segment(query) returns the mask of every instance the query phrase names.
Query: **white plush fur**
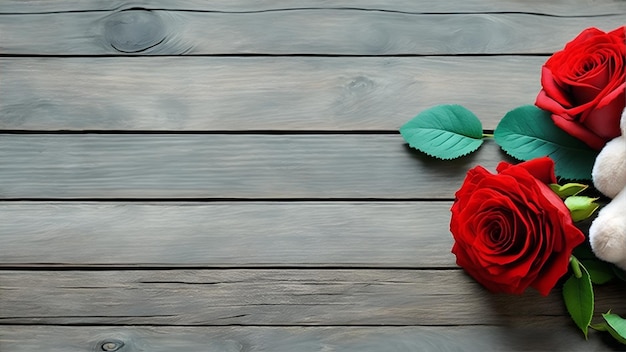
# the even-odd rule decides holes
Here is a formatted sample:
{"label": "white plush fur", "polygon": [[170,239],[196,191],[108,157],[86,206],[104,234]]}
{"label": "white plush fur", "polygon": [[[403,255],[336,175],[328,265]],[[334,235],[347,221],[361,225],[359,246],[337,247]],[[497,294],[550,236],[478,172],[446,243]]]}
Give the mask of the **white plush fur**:
{"label": "white plush fur", "polygon": [[626,190],[621,192],[606,206],[598,213],[589,230],[591,247],[596,256],[601,259],[615,264],[626,271]]}
{"label": "white plush fur", "polygon": [[626,142],[625,138],[620,136],[608,142],[597,157],[592,170],[592,176],[594,184],[598,190],[608,197],[615,198],[622,190],[626,184]]}
{"label": "white plush fur", "polygon": [[589,236],[592,249],[598,258],[613,263],[626,271],[626,109],[624,109],[621,120],[622,136],[618,137],[607,143],[598,156],[593,167],[592,176],[595,187],[613,200],[600,211],[590,227]]}

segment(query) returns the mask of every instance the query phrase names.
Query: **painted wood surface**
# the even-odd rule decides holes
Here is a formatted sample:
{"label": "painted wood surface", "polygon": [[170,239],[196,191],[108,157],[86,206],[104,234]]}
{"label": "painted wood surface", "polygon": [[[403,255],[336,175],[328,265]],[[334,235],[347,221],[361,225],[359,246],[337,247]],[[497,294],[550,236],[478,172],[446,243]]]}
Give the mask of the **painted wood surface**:
{"label": "painted wood surface", "polygon": [[76,135],[54,134],[6,134],[0,136],[0,197],[7,199],[49,199],[92,198],[103,199],[166,198],[205,198],[281,199],[316,198],[451,199],[465,176],[465,171],[479,163],[493,170],[506,155],[493,143],[486,143],[480,152],[464,158],[446,162],[432,159],[408,147],[399,135],[360,134],[336,135],[277,135],[169,134],[165,135],[143,134],[80,134]]}
{"label": "painted wood surface", "polygon": [[153,11],[135,7],[120,11],[88,12],[60,12],[22,15],[16,14],[0,15],[0,32],[11,34],[0,36],[0,50],[7,54],[32,55],[186,55],[261,54],[284,55],[307,54],[352,55],[426,55],[491,54],[543,54],[555,52],[585,27],[597,26],[607,30],[623,25],[626,4],[622,3],[619,14],[604,15],[600,17],[560,17],[521,13],[433,14],[417,14],[393,11],[377,11],[353,9],[302,9],[236,13],[158,10]]}
{"label": "painted wood surface", "polygon": [[324,202],[193,202],[189,203],[49,202],[0,202],[0,247],[3,251],[1,266],[129,266],[169,267],[178,266],[211,267],[235,266],[240,267],[271,266],[419,267],[456,267],[451,253],[452,239],[448,230],[450,202]]}
{"label": "painted wood surface", "polygon": [[105,2],[98,0],[4,0],[0,13],[4,14],[17,13],[15,14],[79,11],[108,11],[134,8],[163,9],[217,12],[251,12],[272,11],[284,9],[305,9],[316,8],[339,9],[355,9],[389,11],[415,13],[474,13],[507,12],[533,13],[556,16],[588,16],[624,14],[623,0],[575,0],[529,1],[522,2],[515,0],[468,0],[457,2],[453,4],[436,0],[397,0],[393,1],[377,0],[300,0],[296,2],[289,0],[269,0],[259,1],[237,0],[213,0],[209,2],[198,0],[135,0],[131,1],[123,0],[110,0]]}
{"label": "painted wood surface", "polygon": [[353,57],[188,57],[104,58],[0,58],[0,97],[0,130],[69,130],[256,131],[270,130],[293,131],[298,130],[351,131],[374,130],[395,131],[413,116],[434,105],[455,103],[466,106],[479,116],[485,129],[494,129],[499,119],[508,111],[523,104],[533,104],[540,87],[540,68],[547,58],[528,56],[481,57],[397,57],[383,58]]}
{"label": "painted wood surface", "polygon": [[[465,351],[591,351],[624,350],[595,331],[586,343],[565,312],[558,288],[545,298],[532,291],[522,296],[491,295],[455,266],[448,227],[450,203],[467,170],[480,163],[491,169],[506,156],[489,140],[478,154],[451,162],[438,162],[408,148],[396,131],[406,121],[432,104],[460,103],[475,111],[490,131],[505,112],[521,104],[532,104],[539,88],[539,71],[548,54],[558,50],[587,25],[609,30],[625,23],[626,3],[622,0],[561,0],[547,1],[485,0],[444,1],[324,0],[109,1],[5,0],[0,7],[0,133],[0,351]],[[626,312],[622,285],[610,284],[596,290],[597,312]]]}
{"label": "painted wood surface", "polygon": [[[0,304],[0,319],[4,324],[103,325],[232,325],[277,326],[294,325],[349,326],[390,325],[407,326],[503,325],[539,321],[546,317],[562,317],[559,326],[567,325],[568,317],[558,291],[545,298],[534,291],[522,296],[491,295],[459,269],[447,270],[389,270],[251,269],[224,269],[220,270],[158,270],[124,271],[122,276],[118,271],[21,271],[3,270],[0,274],[2,297]],[[596,310],[624,311],[623,285],[596,287]]]}
{"label": "painted wood surface", "polygon": [[[570,330],[553,331],[542,325],[530,324],[521,324],[512,326],[422,326],[392,327],[385,326],[369,327],[245,327],[238,326],[226,327],[176,327],[132,326],[118,327],[96,326],[27,326],[11,325],[3,326],[3,347],[10,351],[17,352],[47,351],[52,352],[76,352],[112,350],[116,348],[120,351],[131,352],[211,351],[230,352],[253,351],[264,352],[321,351],[359,352],[402,351],[436,352],[459,351],[479,351],[490,352],[513,351],[582,351],[586,352],[615,350],[619,351],[620,347],[610,343],[603,343],[597,333],[591,330],[589,342],[573,344],[579,337]],[[561,318],[546,318],[544,322],[551,326],[563,323]]]}

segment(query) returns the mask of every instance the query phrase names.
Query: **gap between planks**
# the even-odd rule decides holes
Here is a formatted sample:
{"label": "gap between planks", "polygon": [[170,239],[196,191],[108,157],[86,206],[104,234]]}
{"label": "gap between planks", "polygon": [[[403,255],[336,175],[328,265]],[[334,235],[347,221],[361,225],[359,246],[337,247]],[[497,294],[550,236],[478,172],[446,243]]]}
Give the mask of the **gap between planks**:
{"label": "gap between planks", "polygon": [[436,0],[423,0],[418,2],[410,0],[397,0],[392,2],[381,0],[361,0],[357,2],[349,0],[303,0],[296,2],[286,0],[258,1],[236,0],[219,0],[213,1],[209,4],[204,1],[193,0],[182,2],[175,0],[113,0],[105,2],[94,0],[31,0],[26,4],[20,0],[5,0],[3,4],[2,13],[22,13],[88,11],[105,11],[126,10],[132,8],[163,9],[197,11],[215,11],[230,12],[273,11],[284,9],[295,9],[319,8],[332,9],[357,8],[367,11],[390,11],[412,13],[473,13],[496,12],[529,12],[557,16],[589,16],[613,14],[623,12],[625,7],[619,2],[608,0],[595,1],[591,3],[586,0],[555,0],[548,2],[534,2],[530,7],[528,3],[511,0],[467,0],[456,3],[452,7],[449,3]]}

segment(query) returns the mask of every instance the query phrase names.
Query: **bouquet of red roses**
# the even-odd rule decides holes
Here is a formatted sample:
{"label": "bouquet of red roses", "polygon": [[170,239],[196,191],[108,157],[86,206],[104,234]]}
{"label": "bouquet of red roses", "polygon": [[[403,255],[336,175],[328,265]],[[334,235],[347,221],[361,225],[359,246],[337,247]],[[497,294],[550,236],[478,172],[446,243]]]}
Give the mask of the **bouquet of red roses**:
{"label": "bouquet of red roses", "polygon": [[594,311],[593,284],[603,284],[615,278],[626,280],[626,276],[621,269],[594,257],[585,235],[576,223],[592,218],[598,208],[597,198],[583,195],[589,186],[574,182],[559,185],[557,180],[591,180],[592,168],[600,150],[611,140],[621,135],[620,120],[626,97],[626,26],[605,33],[595,28],[586,29],[560,51],[553,54],[541,68],[541,86],[535,104],[516,108],[503,117],[493,133],[484,133],[480,120],[470,111],[459,105],[436,106],[421,113],[399,130],[410,146],[436,158],[451,159],[466,155],[478,149],[486,138],[492,138],[509,155],[524,162],[517,164],[499,163],[495,175],[479,165],[469,171],[452,204],[450,229],[455,241],[452,249],[458,265],[491,292],[521,294],[530,286],[546,296],[569,271],[570,276],[563,285],[563,297],[570,316],[587,337],[589,327],[608,332],[620,342],[626,343],[626,320],[608,311],[599,324],[591,324]]}

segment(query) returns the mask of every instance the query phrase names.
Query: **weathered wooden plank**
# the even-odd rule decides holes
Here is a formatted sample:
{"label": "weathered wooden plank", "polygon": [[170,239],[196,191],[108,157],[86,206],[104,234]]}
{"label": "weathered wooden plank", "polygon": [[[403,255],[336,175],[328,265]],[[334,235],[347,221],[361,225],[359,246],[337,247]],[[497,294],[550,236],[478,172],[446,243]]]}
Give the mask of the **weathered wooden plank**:
{"label": "weathered wooden plank", "polygon": [[42,326],[3,326],[0,335],[0,346],[11,352],[45,351],[50,352],[74,352],[97,351],[122,345],[121,351],[132,352],[148,350],[152,352],[188,351],[253,352],[332,351],[353,352],[408,351],[432,352],[451,351],[482,351],[487,352],[516,351],[595,351],[622,350],[623,346],[609,344],[601,338],[600,334],[592,330],[587,342],[575,328],[561,328],[566,324],[562,318],[546,319],[544,324],[527,324],[513,327],[490,326],[384,327],[160,327]]}
{"label": "weathered wooden plank", "polygon": [[507,56],[503,57],[399,58],[321,58],[299,57],[246,58],[166,57],[126,58],[0,58],[0,129],[11,130],[381,130],[395,130],[422,110],[437,104],[456,103],[466,106],[482,118],[485,129],[493,129],[501,117],[509,110],[520,105],[533,103],[540,88],[540,69],[546,58]]}
{"label": "weathered wooden plank", "polygon": [[98,0],[4,0],[0,13],[31,13],[77,11],[95,11],[125,9],[137,7],[152,9],[160,9],[202,11],[242,12],[288,10],[319,8],[332,9],[355,9],[389,11],[416,13],[467,13],[512,12],[527,12],[558,16],[588,16],[624,13],[623,1],[617,0],[563,0],[523,2],[515,0],[466,0],[453,3],[436,0],[397,0],[393,1],[377,0],[300,0],[296,2],[288,0],[268,0],[260,1],[238,0],[213,0],[209,2],[198,0],[109,0],[105,2]]}
{"label": "weathered wooden plank", "polygon": [[82,203],[0,202],[0,266],[38,265],[159,266],[165,267],[180,266],[209,267],[238,266],[356,266],[379,267],[455,267],[454,257],[450,252],[452,241],[448,228],[450,202],[267,202],[163,203]]}
{"label": "weathered wooden plank", "polygon": [[109,55],[262,54],[283,55],[306,54],[341,55],[385,55],[484,54],[551,53],[561,48],[584,28],[593,26],[608,30],[623,25],[626,4],[622,3],[622,14],[588,17],[556,17],[531,14],[507,13],[472,14],[420,14],[352,9],[303,9],[295,11],[285,10],[238,13],[131,9],[122,11],[70,12],[17,15],[0,15],[0,51],[5,54],[35,55]]}
{"label": "weathered wooden plank", "polygon": [[[568,319],[559,290],[544,298],[532,290],[521,296],[491,295],[460,270],[328,270],[310,269],[288,270],[236,270],[50,271],[0,271],[0,322],[4,324],[44,324],[133,325],[137,324],[164,325],[347,325],[478,325],[491,324],[506,325],[541,321],[542,317],[559,316]],[[596,311],[605,312],[611,307],[616,313],[626,311],[622,288],[613,285],[600,287],[596,292]]]}
{"label": "weathered wooden plank", "polygon": [[463,158],[444,162],[432,159],[408,147],[399,135],[203,135],[102,134],[54,135],[36,134],[20,135],[5,134],[0,136],[0,197],[6,199],[43,199],[96,198],[100,199],[161,198],[385,198],[393,199],[426,198],[451,199],[461,183],[467,170],[477,164],[494,169],[499,159],[506,157],[494,143],[487,143],[479,152]]}

